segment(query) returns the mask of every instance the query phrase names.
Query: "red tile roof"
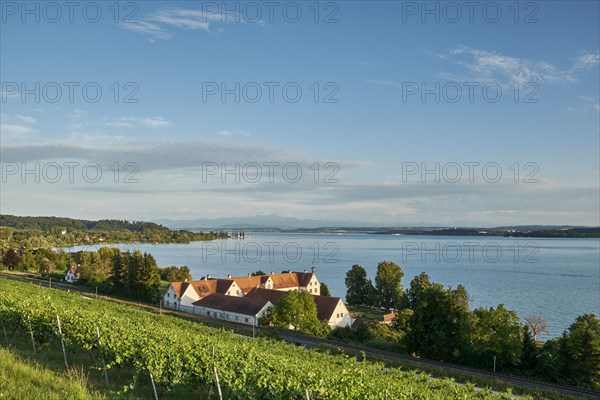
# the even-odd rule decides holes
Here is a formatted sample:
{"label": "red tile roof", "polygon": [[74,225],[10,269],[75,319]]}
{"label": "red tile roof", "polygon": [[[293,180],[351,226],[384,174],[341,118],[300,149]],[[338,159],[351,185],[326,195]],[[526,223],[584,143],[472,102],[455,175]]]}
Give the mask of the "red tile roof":
{"label": "red tile roof", "polygon": [[[341,300],[341,299],[337,297],[323,296],[311,295],[317,307],[317,312],[319,320],[325,320],[329,321],[332,317],[337,306]],[[269,300],[273,304],[277,303],[287,292],[267,289],[257,288],[246,294],[245,298]]]}
{"label": "red tile roof", "polygon": [[[184,292],[187,287],[188,282],[171,282],[171,284],[173,288],[178,299],[182,298],[181,297],[181,294]],[[185,287],[183,291],[182,288],[184,285],[185,283]]]}
{"label": "red tile roof", "polygon": [[237,282],[236,283],[244,293],[246,293],[251,290],[257,286],[262,287],[263,283],[262,280],[262,276],[251,276],[247,277],[243,277],[231,278],[229,280]]}
{"label": "red tile roof", "polygon": [[216,293],[203,298],[193,303],[193,305],[225,311],[254,316],[258,314],[269,302],[268,300],[224,295],[223,294]]}

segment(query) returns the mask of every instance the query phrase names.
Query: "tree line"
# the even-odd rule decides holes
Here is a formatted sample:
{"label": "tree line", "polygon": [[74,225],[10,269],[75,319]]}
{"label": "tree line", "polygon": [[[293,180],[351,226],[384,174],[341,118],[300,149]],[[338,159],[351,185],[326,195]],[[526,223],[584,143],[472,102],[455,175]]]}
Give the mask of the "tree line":
{"label": "tree line", "polygon": [[192,241],[223,239],[228,237],[227,232],[197,232],[185,230],[173,230],[155,223],[142,221],[112,220],[91,221],[54,217],[24,217],[8,215],[0,215],[0,249],[3,253],[9,248],[25,250],[33,250],[41,248],[63,247],[84,244],[121,243],[139,242],[144,243],[188,243]]}
{"label": "tree line", "polygon": [[527,323],[523,325],[515,312],[507,309],[501,303],[498,307],[470,309],[467,290],[460,284],[454,289],[431,281],[426,273],[416,276],[405,290],[402,285],[403,270],[393,262],[383,261],[378,264],[374,285],[361,265],[353,265],[346,275],[345,283],[347,287],[346,300],[349,305],[382,309],[395,312],[396,316],[391,326],[375,324],[361,324],[355,329],[344,328],[333,331],[331,335],[333,339],[365,344],[384,349],[436,360],[452,362],[492,370],[495,361],[496,370],[545,379],[553,382],[586,387],[600,387],[600,322],[594,314],[582,314],[560,337],[543,342],[536,341],[536,336],[547,328],[541,318],[527,318]]}

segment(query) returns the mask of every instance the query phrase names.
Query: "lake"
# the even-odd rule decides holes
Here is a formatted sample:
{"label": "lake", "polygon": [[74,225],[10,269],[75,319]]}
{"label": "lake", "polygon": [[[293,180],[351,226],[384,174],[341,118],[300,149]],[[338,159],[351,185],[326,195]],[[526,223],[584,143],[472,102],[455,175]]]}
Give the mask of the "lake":
{"label": "lake", "polygon": [[[242,276],[259,269],[267,273],[285,270],[310,270],[314,264],[319,280],[327,283],[333,295],[343,297],[345,293],[344,276],[353,264],[363,265],[373,282],[378,261],[386,260],[393,261],[400,265],[405,273],[403,284],[406,288],[414,276],[425,271],[432,280],[454,288],[461,283],[469,293],[471,307],[494,307],[499,304],[516,311],[521,318],[534,313],[540,314],[547,322],[551,333],[544,338],[559,336],[580,314],[589,313],[600,315],[600,239],[513,238],[495,237],[467,237],[353,234],[324,234],[258,233],[246,232],[246,238],[184,244],[128,244],[118,245],[123,251],[139,249],[152,254],[160,266],[188,265],[195,280],[210,273],[211,277]],[[96,249],[101,246],[77,246],[67,250]]]}

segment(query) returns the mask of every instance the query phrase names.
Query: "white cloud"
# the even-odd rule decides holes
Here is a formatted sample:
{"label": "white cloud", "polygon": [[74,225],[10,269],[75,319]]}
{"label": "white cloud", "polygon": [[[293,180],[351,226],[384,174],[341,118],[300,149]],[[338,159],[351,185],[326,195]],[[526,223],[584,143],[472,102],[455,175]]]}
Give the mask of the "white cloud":
{"label": "white cloud", "polygon": [[[178,8],[160,10],[146,16],[144,20],[140,20],[135,23],[123,23],[119,25],[124,28],[136,32],[150,35],[156,39],[169,39],[173,36],[165,29],[169,27],[190,30],[198,30],[206,32],[211,32],[211,25],[216,23],[223,24],[235,22],[236,23],[243,23],[248,21],[243,17],[240,10],[230,13],[226,13],[219,9],[214,11]],[[264,21],[252,21],[259,25],[264,25]],[[223,28],[218,28],[216,32],[223,32]]]}
{"label": "white cloud", "polygon": [[170,123],[170,121],[168,121],[162,117],[156,117],[152,118],[144,118],[139,121],[140,124],[149,127],[157,128],[162,127],[168,126]]}
{"label": "white cloud", "polygon": [[150,35],[157,39],[161,39],[165,40],[170,38],[172,36],[161,27],[157,24],[145,21],[139,20],[137,21],[125,22],[118,24],[123,28],[131,31]]}
{"label": "white cloud", "polygon": [[585,51],[579,56],[576,59],[574,67],[576,69],[585,69],[587,70],[592,69],[600,63],[600,54],[598,51],[592,52]]}
{"label": "white cloud", "polygon": [[152,21],[184,29],[193,30],[200,30],[209,31],[210,21],[217,21],[221,19],[221,17],[214,14],[209,14],[198,10],[182,9],[172,9],[170,10],[162,10],[150,15],[148,19]]}
{"label": "white cloud", "polygon": [[237,135],[246,136],[250,136],[251,134],[250,132],[242,130],[223,130],[218,132],[218,134],[222,136],[233,136]]}
{"label": "white cloud", "polygon": [[[74,130],[79,130],[87,128],[99,127],[110,128],[138,128],[142,127],[151,128],[162,128],[171,124],[171,122],[163,117],[158,116],[156,117],[129,117],[105,118],[100,121],[90,121],[79,123],[71,123],[68,127]],[[73,119],[79,119],[82,113],[74,114]]]}
{"label": "white cloud", "polygon": [[21,114],[16,114],[15,116],[22,121],[29,124],[34,124],[38,121],[36,119],[30,116],[20,115]]}
{"label": "white cloud", "polygon": [[31,140],[31,136],[39,134],[39,131],[28,126],[13,124],[0,124],[0,139],[2,143],[2,148],[6,147],[7,141],[10,141],[12,145],[16,142],[20,142],[27,141]]}
{"label": "white cloud", "polygon": [[571,67],[567,69],[562,69],[547,62],[507,56],[496,52],[477,49],[464,46],[459,46],[443,54],[435,54],[438,58],[452,62],[465,68],[472,76],[464,80],[470,79],[479,81],[492,80],[503,82],[507,84],[533,82],[562,83],[573,83],[577,81],[577,74],[581,69],[589,70],[598,65],[598,53],[586,52],[576,58]]}

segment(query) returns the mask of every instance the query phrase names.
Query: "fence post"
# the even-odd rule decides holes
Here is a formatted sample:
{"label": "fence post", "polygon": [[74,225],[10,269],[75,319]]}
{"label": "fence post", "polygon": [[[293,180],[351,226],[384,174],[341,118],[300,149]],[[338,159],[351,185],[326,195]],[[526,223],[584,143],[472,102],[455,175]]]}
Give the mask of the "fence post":
{"label": "fence post", "polygon": [[[106,369],[106,364],[103,358],[104,357],[101,357],[103,365],[103,368],[105,379],[107,386],[109,385],[109,382]],[[101,346],[100,335],[98,326],[96,326],[96,331],[98,343],[99,348]]]}
{"label": "fence post", "polygon": [[158,397],[156,388],[154,380],[152,373],[148,367],[148,370],[150,375],[152,386],[154,392],[154,396],[155,400],[158,400]]}
{"label": "fence post", "polygon": [[30,318],[28,315],[28,321],[30,333],[32,342],[33,352],[36,353],[36,349],[35,344],[34,337],[30,320]]}
{"label": "fence post", "polygon": [[68,364],[66,354],[64,341],[62,331],[59,315],[58,314],[56,315],[57,319],[57,323],[60,336],[62,350],[65,364],[65,365],[68,369]]}

